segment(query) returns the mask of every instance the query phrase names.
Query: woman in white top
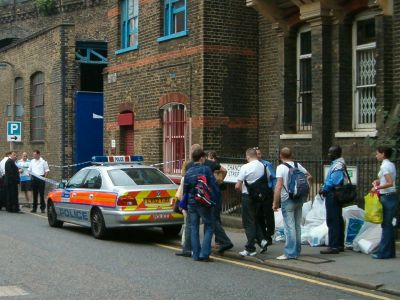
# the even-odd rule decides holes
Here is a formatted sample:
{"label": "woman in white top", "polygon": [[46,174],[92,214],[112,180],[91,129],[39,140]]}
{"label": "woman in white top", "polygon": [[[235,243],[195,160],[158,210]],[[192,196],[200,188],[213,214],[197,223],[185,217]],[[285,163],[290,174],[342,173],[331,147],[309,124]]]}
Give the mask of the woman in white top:
{"label": "woman in white top", "polygon": [[395,230],[392,223],[396,213],[399,200],[396,191],[396,169],[394,164],[389,159],[392,154],[392,149],[388,147],[378,147],[376,151],[376,156],[377,160],[382,162],[378,176],[379,179],[374,181],[372,191],[380,193],[380,198],[383,208],[382,236],[379,246],[378,251],[371,256],[375,259],[379,259],[394,258],[396,253],[395,244]]}

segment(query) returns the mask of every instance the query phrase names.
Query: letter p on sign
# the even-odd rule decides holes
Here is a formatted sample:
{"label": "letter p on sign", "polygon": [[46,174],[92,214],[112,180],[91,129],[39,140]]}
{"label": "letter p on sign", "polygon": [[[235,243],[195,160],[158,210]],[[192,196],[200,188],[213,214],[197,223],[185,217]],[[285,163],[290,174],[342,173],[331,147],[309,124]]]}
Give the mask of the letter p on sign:
{"label": "letter p on sign", "polygon": [[7,141],[10,142],[19,142],[21,141],[22,129],[22,123],[20,122],[16,122],[8,121],[7,124]]}

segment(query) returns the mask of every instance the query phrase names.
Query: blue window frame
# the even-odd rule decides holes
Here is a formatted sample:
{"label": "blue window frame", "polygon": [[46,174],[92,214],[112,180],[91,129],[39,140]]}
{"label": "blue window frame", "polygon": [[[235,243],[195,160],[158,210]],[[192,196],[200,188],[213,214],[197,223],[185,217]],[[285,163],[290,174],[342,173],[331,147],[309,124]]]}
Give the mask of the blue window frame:
{"label": "blue window frame", "polygon": [[115,52],[118,54],[128,51],[138,49],[138,31],[139,9],[139,0],[122,0],[121,3],[121,49]]}
{"label": "blue window frame", "polygon": [[188,34],[187,27],[187,7],[186,0],[164,0],[164,36],[159,38],[158,41],[160,42],[171,39],[187,35]]}

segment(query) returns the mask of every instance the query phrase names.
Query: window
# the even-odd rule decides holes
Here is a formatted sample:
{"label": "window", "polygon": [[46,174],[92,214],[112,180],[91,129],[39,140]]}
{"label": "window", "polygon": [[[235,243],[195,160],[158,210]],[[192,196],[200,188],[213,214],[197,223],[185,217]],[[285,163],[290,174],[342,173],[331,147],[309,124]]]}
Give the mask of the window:
{"label": "window", "polygon": [[124,186],[147,185],[153,185],[172,184],[170,179],[163,174],[159,170],[150,168],[128,168],[124,169],[116,169],[108,171],[108,173],[112,181],[115,186]]}
{"label": "window", "polygon": [[83,183],[82,187],[84,188],[95,189],[100,189],[102,184],[102,180],[100,172],[97,170],[93,169],[89,171],[89,172]]}
{"label": "window", "polygon": [[66,186],[66,188],[78,188],[82,187],[83,182],[85,178],[89,171],[88,169],[85,169],[81,170],[72,177],[69,181]]}
{"label": "window", "polygon": [[20,120],[23,114],[23,105],[24,101],[23,96],[24,92],[23,81],[23,79],[19,77],[15,79],[14,88],[14,101],[16,108],[15,115],[18,121],[19,120]]}
{"label": "window", "polygon": [[32,76],[32,80],[31,111],[31,141],[44,141],[44,98],[44,75],[41,71]]}
{"label": "window", "polygon": [[354,115],[354,129],[374,129],[376,126],[376,83],[375,79],[376,75],[376,49],[375,26],[375,20],[373,16],[369,15],[365,15],[356,19],[353,28],[353,79],[354,97],[353,101]]}
{"label": "window", "polygon": [[312,58],[311,35],[310,27],[307,26],[300,29],[297,39],[297,109],[296,107],[297,115],[297,131],[299,132],[310,131],[312,123]]}
{"label": "window", "polygon": [[164,36],[158,39],[159,42],[170,39],[187,35],[186,4],[186,0],[164,0]]}
{"label": "window", "polygon": [[186,120],[186,110],[184,105],[180,104],[173,104],[164,109],[163,114],[163,119],[164,159],[164,172],[166,173],[173,174],[180,173],[183,162],[185,158],[186,133],[185,135],[187,121]]}
{"label": "window", "polygon": [[139,0],[122,0],[121,3],[121,49],[116,52],[117,54],[136,49],[138,48],[138,31],[139,9]]}

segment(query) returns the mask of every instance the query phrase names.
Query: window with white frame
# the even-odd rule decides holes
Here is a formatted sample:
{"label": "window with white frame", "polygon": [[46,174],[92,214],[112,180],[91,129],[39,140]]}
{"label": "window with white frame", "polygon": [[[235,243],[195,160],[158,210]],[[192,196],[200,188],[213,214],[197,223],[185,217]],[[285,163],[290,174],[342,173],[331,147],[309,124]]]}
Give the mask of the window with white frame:
{"label": "window with white frame", "polygon": [[187,128],[186,109],[184,105],[180,104],[171,104],[163,109],[163,148],[164,172],[170,174],[178,174],[181,172],[183,161],[185,160],[186,132]]}
{"label": "window with white frame", "polygon": [[374,15],[363,15],[357,18],[356,19],[353,26],[353,82],[354,94],[353,105],[354,111],[353,115],[354,125],[354,129],[372,129],[376,128],[376,48],[375,25]]}
{"label": "window with white frame", "polygon": [[138,46],[138,30],[139,8],[139,0],[122,0],[121,3],[121,50],[125,50],[136,49]]}
{"label": "window with white frame", "polygon": [[44,141],[45,124],[44,123],[44,75],[41,71],[32,76],[31,81],[31,141]]}
{"label": "window with white frame", "polygon": [[187,34],[187,9],[186,0],[164,0],[164,36],[158,39],[158,41],[161,41],[177,37],[183,36]]}
{"label": "window with white frame", "polygon": [[299,30],[297,38],[297,109],[296,107],[297,115],[297,131],[299,132],[310,131],[312,123],[312,59],[311,36],[311,31],[309,26],[304,26]]}

